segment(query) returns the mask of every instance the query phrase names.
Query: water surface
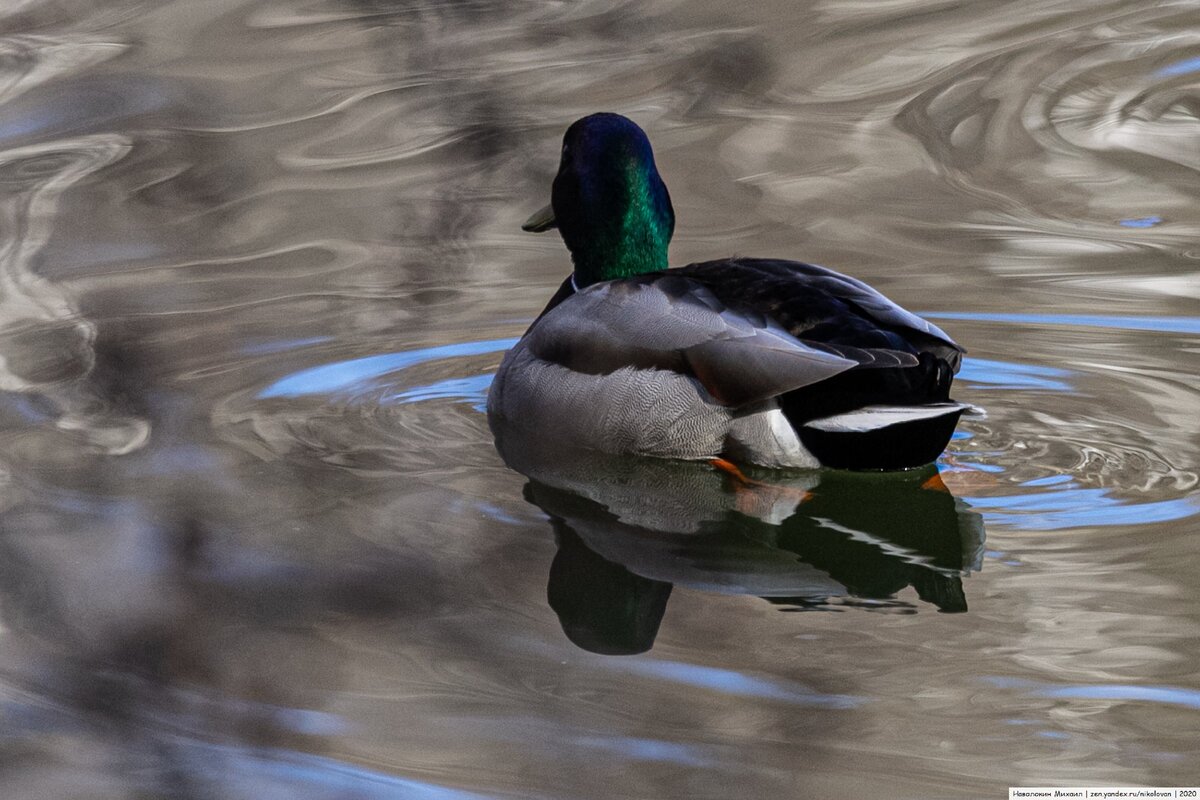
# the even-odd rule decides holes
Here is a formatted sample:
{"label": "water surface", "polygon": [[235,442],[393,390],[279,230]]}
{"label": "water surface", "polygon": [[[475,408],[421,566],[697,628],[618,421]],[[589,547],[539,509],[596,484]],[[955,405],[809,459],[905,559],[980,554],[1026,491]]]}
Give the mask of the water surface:
{"label": "water surface", "polygon": [[[1193,3],[867,2],[619,4],[295,0],[137,3],[28,0],[0,8],[0,791],[7,798],[234,798],[1001,797],[1008,785],[1195,785],[1200,601],[1193,562],[1200,525],[1200,203],[1200,44]],[[569,269],[560,240],[520,233],[519,222],[545,202],[565,125],[596,109],[626,112],[650,133],[679,218],[672,263],[736,254],[802,258],[855,274],[945,328],[970,351],[954,395],[987,411],[964,422],[937,470],[900,476],[786,475],[746,491],[704,466],[572,461],[556,453],[497,453],[482,410],[491,373]]]}

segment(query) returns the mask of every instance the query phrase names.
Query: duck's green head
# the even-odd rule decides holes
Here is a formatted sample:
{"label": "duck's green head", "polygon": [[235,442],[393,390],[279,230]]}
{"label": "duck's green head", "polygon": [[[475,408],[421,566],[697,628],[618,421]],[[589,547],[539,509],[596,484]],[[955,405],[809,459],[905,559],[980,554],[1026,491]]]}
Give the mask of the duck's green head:
{"label": "duck's green head", "polygon": [[537,232],[557,227],[570,251],[575,268],[575,282],[578,287],[667,268],[667,251],[674,227],[674,214],[668,192],[657,170],[650,142],[640,127],[626,117],[612,113],[597,113],[580,119],[571,125],[564,137],[560,167],[553,184],[551,205],[531,217],[522,228]]}

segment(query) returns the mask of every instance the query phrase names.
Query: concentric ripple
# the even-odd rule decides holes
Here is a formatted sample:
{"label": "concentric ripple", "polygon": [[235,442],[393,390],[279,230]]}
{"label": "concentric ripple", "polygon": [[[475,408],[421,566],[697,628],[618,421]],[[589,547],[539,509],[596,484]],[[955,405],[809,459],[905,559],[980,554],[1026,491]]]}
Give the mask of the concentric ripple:
{"label": "concentric ripple", "polygon": [[494,464],[490,435],[482,414],[488,386],[502,353],[516,342],[513,338],[463,342],[348,358],[305,367],[287,374],[262,387],[230,397],[215,413],[215,422],[242,445],[263,456],[313,458],[360,473],[437,475],[465,464]]}
{"label": "concentric ripple", "polygon": [[[1171,333],[1194,345],[1200,318],[943,313],[929,316],[964,326],[985,326],[997,339],[1012,340],[1057,332],[1083,344],[1076,347],[1087,359],[1053,351],[1038,364],[986,357],[968,357],[956,385],[955,396],[986,408],[987,418],[966,420],[941,463],[948,482],[993,524],[1035,530],[1156,523],[1200,514],[1194,491],[1200,483],[1194,452],[1176,433],[1183,420],[1200,413],[1200,393],[1186,376],[1129,360],[1126,351],[1143,337]],[[502,337],[312,363],[229,399],[216,418],[246,448],[264,455],[315,458],[343,468],[387,473],[416,471],[445,461],[426,454],[433,448],[453,450],[462,463],[488,464],[491,445],[483,414],[487,390],[500,356],[516,339]]]}
{"label": "concentric ripple", "polygon": [[[1058,36],[1023,41],[981,60],[964,63],[908,101],[896,116],[896,124],[918,141],[974,211],[960,226],[997,246],[991,269],[1011,274],[1045,270],[1046,264],[1026,261],[1031,256],[1053,257],[1055,273],[1070,271],[1088,282],[1110,272],[1128,278],[1127,257],[1148,250],[1176,253],[1193,245],[1200,228],[1195,212],[1195,176],[1200,167],[1200,149],[1195,148],[1195,132],[1200,116],[1200,72],[1195,67],[1200,37],[1177,29],[1185,6],[1167,3],[1061,20]],[[1166,260],[1121,285],[1124,290],[1146,278],[1169,278],[1179,268]]]}
{"label": "concentric ripple", "polygon": [[[1097,526],[1154,524],[1200,514],[1198,465],[1193,444],[1179,434],[1200,412],[1200,388],[1176,366],[1189,350],[1194,353],[1200,318],[944,313],[930,317],[983,324],[998,340],[1049,343],[1058,365],[1020,365],[997,360],[967,359],[956,394],[988,408],[987,420],[966,422],[944,459],[949,486],[955,484],[988,521],[1022,529],[1043,530]],[[1178,344],[1158,353],[1147,342],[1165,333],[1176,334]],[[1062,341],[1071,343],[1072,350],[1061,350]]]}

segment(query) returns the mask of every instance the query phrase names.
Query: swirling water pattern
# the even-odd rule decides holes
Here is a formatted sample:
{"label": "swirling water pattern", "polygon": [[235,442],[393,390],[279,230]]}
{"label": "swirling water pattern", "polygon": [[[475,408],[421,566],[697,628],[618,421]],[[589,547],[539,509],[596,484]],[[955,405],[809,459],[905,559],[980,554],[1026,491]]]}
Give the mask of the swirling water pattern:
{"label": "swirling water pattern", "polygon": [[[229,0],[203,4],[23,0],[0,7],[0,691],[1,796],[244,798],[986,797],[1020,784],[1194,785],[1199,597],[1191,561],[1200,525],[1200,154],[1200,43],[1193,2],[974,3],[844,0],[781,4],[443,2],[396,0]],[[498,456],[481,408],[500,355],[542,307],[567,268],[560,241],[520,234],[519,221],[544,202],[564,125],[598,108],[627,112],[650,131],[679,216],[675,263],[732,253],[802,257],[853,273],[937,321],[971,350],[954,393],[987,413],[965,421],[938,468],[951,497],[913,481],[810,475],[740,493],[706,470],[527,461],[527,480]],[[591,612],[607,601],[635,610],[623,630]]]}

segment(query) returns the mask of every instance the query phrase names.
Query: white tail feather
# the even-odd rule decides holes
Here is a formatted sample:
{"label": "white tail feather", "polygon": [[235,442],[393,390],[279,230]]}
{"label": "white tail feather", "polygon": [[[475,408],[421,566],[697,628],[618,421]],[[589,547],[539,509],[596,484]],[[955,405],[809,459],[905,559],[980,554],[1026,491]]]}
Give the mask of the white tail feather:
{"label": "white tail feather", "polygon": [[876,430],[895,425],[915,422],[958,413],[974,407],[964,404],[951,402],[919,406],[897,406],[875,405],[862,407],[853,411],[812,420],[804,424],[804,427],[830,432],[863,432]]}

